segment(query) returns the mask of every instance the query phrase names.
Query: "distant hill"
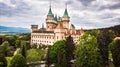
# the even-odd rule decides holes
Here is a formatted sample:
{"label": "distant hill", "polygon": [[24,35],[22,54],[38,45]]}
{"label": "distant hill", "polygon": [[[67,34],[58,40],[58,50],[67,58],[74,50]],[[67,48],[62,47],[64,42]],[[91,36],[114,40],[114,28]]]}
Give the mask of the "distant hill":
{"label": "distant hill", "polygon": [[86,30],[84,31],[88,31],[97,30],[102,30],[100,31],[105,30],[110,30],[114,31],[117,36],[120,36],[120,25],[117,25],[113,26],[105,28],[94,29]]}
{"label": "distant hill", "polygon": [[30,32],[30,29],[26,28],[16,27],[12,27],[0,26],[0,32],[13,32],[22,33],[26,33]]}
{"label": "distant hill", "polygon": [[102,28],[99,30],[112,30],[117,34],[120,36],[120,25],[115,25],[117,26],[113,26],[108,28]]}

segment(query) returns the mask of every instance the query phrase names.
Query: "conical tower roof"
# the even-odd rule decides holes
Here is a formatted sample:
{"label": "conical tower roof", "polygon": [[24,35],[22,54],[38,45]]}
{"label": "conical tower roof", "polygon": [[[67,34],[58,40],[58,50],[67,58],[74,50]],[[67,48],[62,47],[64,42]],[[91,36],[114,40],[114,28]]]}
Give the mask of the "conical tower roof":
{"label": "conical tower roof", "polygon": [[59,16],[57,19],[58,22],[61,22],[62,20],[61,16],[60,18]]}
{"label": "conical tower roof", "polygon": [[57,21],[57,15],[55,15],[54,19]]}
{"label": "conical tower roof", "polygon": [[69,17],[67,9],[67,4],[66,6],[63,17]]}
{"label": "conical tower roof", "polygon": [[68,14],[67,9],[66,8],[63,16],[64,17],[69,17]]}
{"label": "conical tower roof", "polygon": [[49,10],[49,11],[47,15],[48,16],[54,16],[51,9],[51,4]]}

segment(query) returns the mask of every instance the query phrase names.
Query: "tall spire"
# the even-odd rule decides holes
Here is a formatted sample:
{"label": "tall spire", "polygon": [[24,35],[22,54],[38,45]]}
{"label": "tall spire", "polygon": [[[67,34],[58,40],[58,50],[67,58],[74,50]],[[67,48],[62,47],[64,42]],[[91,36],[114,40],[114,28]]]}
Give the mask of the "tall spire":
{"label": "tall spire", "polygon": [[66,2],[65,7],[67,10],[67,4]]}
{"label": "tall spire", "polygon": [[42,30],[44,27],[44,23],[42,23]]}
{"label": "tall spire", "polygon": [[63,17],[69,17],[67,10],[67,2],[66,5]]}
{"label": "tall spire", "polygon": [[54,16],[51,9],[51,0],[50,0],[49,11],[47,16]]}
{"label": "tall spire", "polygon": [[49,7],[50,9],[51,7],[51,0],[50,0]]}
{"label": "tall spire", "polygon": [[55,15],[54,19],[57,21],[57,15]]}

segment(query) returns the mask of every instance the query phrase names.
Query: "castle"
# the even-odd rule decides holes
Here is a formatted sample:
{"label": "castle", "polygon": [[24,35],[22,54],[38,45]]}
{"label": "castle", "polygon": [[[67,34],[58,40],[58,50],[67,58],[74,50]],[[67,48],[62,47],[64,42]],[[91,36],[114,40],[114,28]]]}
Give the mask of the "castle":
{"label": "castle", "polygon": [[68,14],[67,7],[65,9],[64,13],[62,17],[57,17],[57,14],[55,17],[54,14],[53,15],[51,7],[50,5],[49,11],[47,15],[46,22],[46,27],[45,29],[43,24],[42,23],[42,28],[38,29],[38,25],[31,25],[32,32],[31,33],[31,44],[39,44],[37,45],[41,44],[48,45],[53,45],[54,42],[58,40],[65,40],[67,36],[68,37],[70,34],[72,38],[73,37],[74,44],[75,42],[77,45],[78,41],[78,40],[80,36],[81,35],[85,32],[82,30],[82,27],[80,30],[76,30],[74,25],[70,23],[70,18]]}

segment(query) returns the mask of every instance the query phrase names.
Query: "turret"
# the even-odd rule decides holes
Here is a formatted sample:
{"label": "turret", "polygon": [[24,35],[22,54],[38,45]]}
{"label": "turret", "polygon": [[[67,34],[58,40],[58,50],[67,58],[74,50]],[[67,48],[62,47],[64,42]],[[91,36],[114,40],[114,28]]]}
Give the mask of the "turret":
{"label": "turret", "polygon": [[55,21],[54,14],[52,13],[51,4],[47,15],[46,22],[46,28],[48,31],[52,31],[56,28],[57,22]]}
{"label": "turret", "polygon": [[67,7],[66,6],[64,13],[62,17],[63,24],[64,26],[63,27],[68,29],[69,28],[69,24],[70,18],[67,11]]}
{"label": "turret", "polygon": [[31,25],[32,32],[38,30],[38,25]]}

